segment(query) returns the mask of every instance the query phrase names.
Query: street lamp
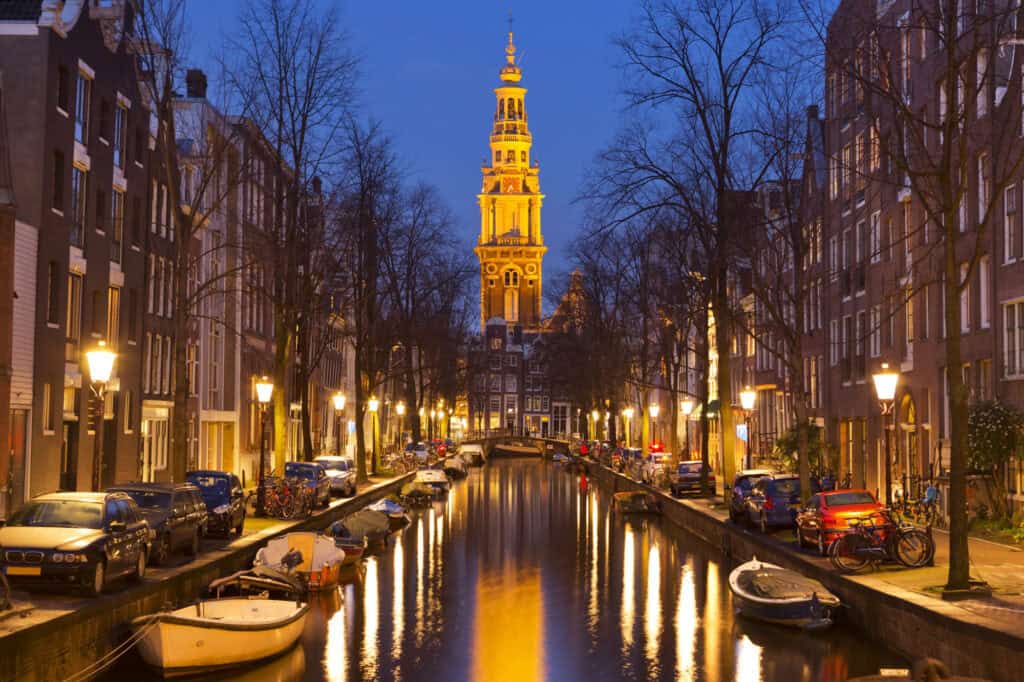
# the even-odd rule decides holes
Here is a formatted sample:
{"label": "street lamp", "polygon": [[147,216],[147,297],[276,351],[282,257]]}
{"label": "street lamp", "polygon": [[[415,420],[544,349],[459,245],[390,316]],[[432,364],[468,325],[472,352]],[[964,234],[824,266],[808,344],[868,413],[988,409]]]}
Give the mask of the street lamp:
{"label": "street lamp", "polygon": [[368,408],[372,416],[372,439],[373,437],[372,448],[371,469],[374,474],[377,474],[377,453],[379,434],[379,427],[378,416],[379,400],[372,394],[368,401]]}
{"label": "street lamp", "polygon": [[695,404],[691,398],[683,398],[680,403],[680,409],[684,417],[684,434],[686,454],[686,459],[690,458],[689,424],[690,416],[694,410]]}
{"label": "street lamp", "polygon": [[593,409],[591,413],[592,423],[592,440],[598,440],[599,436],[598,433],[598,422],[600,415],[599,411],[597,409]]}
{"label": "street lamp", "polygon": [[265,516],[265,477],[266,455],[265,418],[267,407],[270,402],[274,387],[272,382],[264,375],[256,384],[256,390],[260,413],[260,453],[257,495],[256,516]]}
{"label": "street lamp", "polygon": [[436,417],[436,409],[431,409],[429,414],[430,420],[428,423],[428,439],[432,440],[434,436],[434,425]]}
{"label": "street lamp", "polygon": [[657,418],[660,412],[660,406],[656,403],[651,403],[648,408],[650,417],[653,421],[652,428],[652,441],[657,443],[657,437],[656,424]]}
{"label": "street lamp", "polygon": [[332,397],[336,420],[338,426],[336,434],[336,454],[340,457],[341,451],[342,427],[345,406],[347,398],[343,392],[338,392]]}
{"label": "street lamp", "polygon": [[102,455],[102,442],[105,411],[105,397],[106,387],[110,379],[116,354],[105,347],[105,342],[101,340],[95,348],[86,353],[92,391],[95,397],[93,414],[94,436],[93,443],[94,447],[93,458],[92,487],[93,491],[99,491],[101,487]]}
{"label": "street lamp", "polygon": [[631,421],[634,415],[634,409],[631,407],[626,407],[622,412],[625,421],[626,441],[626,447],[631,448],[631,430],[630,432]]}
{"label": "street lamp", "polygon": [[400,450],[403,444],[404,418],[406,407],[404,401],[399,401],[396,406],[396,412],[399,418],[399,430],[398,437],[399,443],[398,443]]}
{"label": "street lamp", "polygon": [[445,438],[445,420],[446,414],[445,410],[442,409],[438,411],[438,438]]}
{"label": "street lamp", "polygon": [[747,468],[752,467],[752,443],[753,435],[750,426],[751,417],[755,404],[757,395],[755,390],[748,385],[739,394],[741,407],[744,412],[745,425],[747,426],[746,457],[746,464]]}
{"label": "street lamp", "polygon": [[[881,409],[883,425],[883,431],[885,435],[885,497],[887,506],[892,503],[891,456],[889,426],[885,424],[885,416],[893,412],[894,400],[899,376],[898,372],[890,369],[888,363],[882,363],[879,371],[873,374],[873,381]],[[892,429],[896,428],[894,423]]]}

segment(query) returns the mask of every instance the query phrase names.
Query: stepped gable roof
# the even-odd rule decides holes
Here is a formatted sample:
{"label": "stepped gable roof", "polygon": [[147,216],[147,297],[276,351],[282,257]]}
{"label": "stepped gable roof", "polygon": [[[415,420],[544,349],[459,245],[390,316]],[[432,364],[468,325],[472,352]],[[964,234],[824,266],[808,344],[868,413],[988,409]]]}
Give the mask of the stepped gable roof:
{"label": "stepped gable roof", "polygon": [[0,20],[28,20],[35,21],[39,19],[41,11],[42,0],[0,0]]}

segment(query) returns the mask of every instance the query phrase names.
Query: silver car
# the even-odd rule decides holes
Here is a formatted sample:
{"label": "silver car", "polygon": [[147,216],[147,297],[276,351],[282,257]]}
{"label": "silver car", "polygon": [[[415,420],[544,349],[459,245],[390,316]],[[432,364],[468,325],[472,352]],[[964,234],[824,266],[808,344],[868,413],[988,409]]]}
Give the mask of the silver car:
{"label": "silver car", "polygon": [[348,497],[355,495],[356,491],[356,473],[350,459],[338,456],[320,456],[313,460],[323,466],[330,483],[330,491],[332,495],[338,495]]}

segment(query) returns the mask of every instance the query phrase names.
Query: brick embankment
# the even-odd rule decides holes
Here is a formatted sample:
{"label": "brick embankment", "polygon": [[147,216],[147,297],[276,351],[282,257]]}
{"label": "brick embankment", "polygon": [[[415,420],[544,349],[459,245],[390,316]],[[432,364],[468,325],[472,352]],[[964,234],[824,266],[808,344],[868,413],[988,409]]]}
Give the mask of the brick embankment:
{"label": "brick embankment", "polygon": [[591,464],[591,475],[602,487],[614,492],[626,490],[646,490],[662,497],[664,517],[719,550],[736,563],[748,560],[755,555],[760,559],[792,569],[819,581],[841,598],[846,608],[842,616],[856,625],[872,639],[899,652],[911,660],[927,656],[943,660],[955,674],[986,678],[998,682],[1014,682],[1024,679],[1024,621],[1016,624],[985,616],[954,603],[895,585],[890,581],[875,575],[848,577],[838,574],[826,560],[800,551],[794,544],[748,530],[729,522],[726,512],[711,508],[704,500],[676,500],[665,493],[627,478],[604,467]]}
{"label": "brick embankment", "polygon": [[195,560],[173,569],[156,571],[140,585],[124,587],[119,583],[112,587],[112,593],[97,599],[77,598],[71,595],[56,599],[40,594],[40,602],[48,606],[37,608],[26,618],[14,617],[0,621],[0,681],[34,682],[67,680],[113,650],[128,634],[128,624],[134,617],[158,611],[168,604],[186,603],[197,598],[213,580],[250,566],[256,552],[268,539],[294,531],[323,529],[335,521],[397,490],[415,474],[408,474],[385,482],[377,483],[352,498],[334,502],[327,508],[299,521],[279,523],[235,540],[223,548],[201,553]]}

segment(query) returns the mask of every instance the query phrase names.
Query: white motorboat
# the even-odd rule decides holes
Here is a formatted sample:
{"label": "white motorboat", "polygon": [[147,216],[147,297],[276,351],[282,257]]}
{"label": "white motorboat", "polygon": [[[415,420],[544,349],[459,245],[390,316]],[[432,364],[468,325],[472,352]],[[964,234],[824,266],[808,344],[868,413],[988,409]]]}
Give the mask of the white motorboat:
{"label": "white motorboat", "polygon": [[776,624],[797,627],[807,630],[820,630],[832,625],[832,613],[840,604],[840,600],[819,582],[777,565],[761,561],[755,558],[738,566],[730,573],[729,583],[737,608],[743,615]]}
{"label": "white motorboat", "polygon": [[132,634],[139,638],[136,645],[144,661],[151,666],[158,668],[166,676],[180,676],[240,666],[281,654],[294,644],[302,633],[309,608],[308,604],[289,600],[238,598],[228,598],[202,601],[179,609],[138,617],[131,621]]}
{"label": "white motorboat", "polygon": [[340,570],[345,558],[345,551],[336,545],[333,539],[312,531],[300,531],[286,534],[269,540],[265,547],[258,550],[254,560],[254,566],[278,566],[288,554],[297,552],[300,561],[290,569],[303,580],[308,590],[313,591],[327,590],[336,586],[339,579]]}

